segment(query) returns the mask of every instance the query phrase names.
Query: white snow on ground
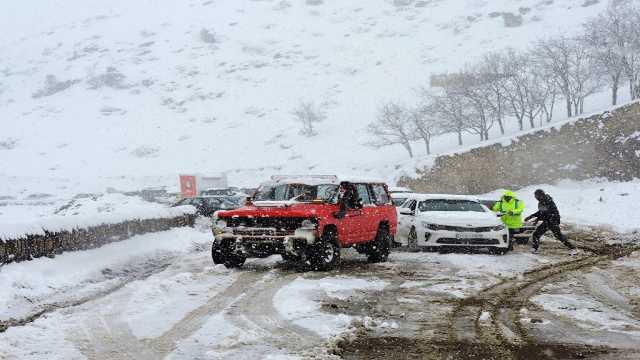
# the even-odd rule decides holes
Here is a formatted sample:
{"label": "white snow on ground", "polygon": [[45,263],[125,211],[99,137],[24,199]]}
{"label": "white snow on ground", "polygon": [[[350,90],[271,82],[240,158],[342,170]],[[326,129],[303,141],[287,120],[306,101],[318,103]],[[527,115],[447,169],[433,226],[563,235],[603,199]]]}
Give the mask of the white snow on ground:
{"label": "white snow on ground", "polygon": [[383,289],[386,285],[385,281],[361,279],[346,277],[329,277],[321,279],[307,279],[300,277],[277,292],[273,300],[275,307],[284,318],[300,326],[313,331],[326,338],[336,335],[347,329],[351,324],[353,317],[345,314],[331,314],[320,311],[321,306],[319,300],[326,297],[344,300],[357,294],[358,291]]}
{"label": "white snow on ground", "polygon": [[16,239],[31,234],[44,234],[44,230],[53,231],[71,230],[75,228],[84,228],[104,224],[113,224],[136,219],[168,218],[195,213],[195,208],[191,206],[168,207],[162,204],[149,202],[137,196],[128,196],[121,194],[106,194],[73,200],[57,210],[55,214],[44,217],[35,218],[28,216],[23,212],[6,211],[0,215],[0,239]]}
{"label": "white snow on ground", "polygon": [[7,360],[81,360],[87,359],[77,349],[72,342],[66,338],[66,332],[77,324],[67,322],[64,315],[59,312],[49,314],[44,318],[35,322],[29,326],[23,327],[13,327],[7,330],[0,338],[0,359]]}
{"label": "white snow on ground", "polygon": [[113,281],[109,278],[110,270],[117,270],[130,264],[134,266],[143,266],[148,259],[160,256],[167,256],[186,253],[193,245],[210,242],[212,236],[208,233],[202,233],[190,228],[177,228],[164,232],[141,235],[120,242],[112,243],[96,249],[61,254],[52,259],[48,258],[40,258],[27,262],[9,264],[0,268],[0,319],[17,318],[32,312],[44,303],[49,302],[53,299],[63,300],[85,295],[85,292],[95,292],[111,287]]}
{"label": "white snow on ground", "polygon": [[[170,329],[176,323],[182,319],[191,311],[205,304],[207,300],[223,290],[234,282],[238,274],[219,267],[207,267],[204,273],[188,271],[184,263],[178,263],[177,273],[167,277],[166,272],[157,274],[143,281],[135,281],[125,286],[133,292],[124,314],[129,327],[134,335],[139,338],[153,338],[161,335]],[[199,267],[211,261],[206,251],[205,256],[196,258]],[[217,274],[221,276],[212,277],[211,274]],[[168,271],[177,271],[171,267]]]}
{"label": "white snow on ground", "polygon": [[[534,191],[540,187],[553,197],[560,211],[563,221],[579,225],[592,226],[603,226],[619,232],[631,232],[640,228],[640,178],[627,182],[614,182],[598,179],[581,181],[564,180],[552,185],[546,184],[530,186],[516,191],[517,196],[525,202],[526,209],[525,214],[529,214],[537,211],[537,202],[533,195]],[[504,190],[499,190],[481,196],[484,198],[499,198]]]}
{"label": "white snow on ground", "polygon": [[556,315],[569,318],[575,321],[577,325],[587,329],[594,329],[618,332],[631,333],[635,335],[640,335],[640,321],[636,320],[632,316],[628,316],[616,309],[612,308],[606,304],[588,297],[576,294],[543,294],[532,297],[532,301],[546,310]]}
{"label": "white snow on ground", "polygon": [[245,329],[239,329],[224,318],[224,314],[218,313],[210,318],[195,334],[179,343],[177,349],[165,359],[167,360],[176,359],[186,359],[203,347],[210,350],[206,352],[206,359],[216,360],[220,360],[228,358],[226,351],[222,349],[227,349],[242,346],[242,344],[252,343],[261,337],[258,331],[252,332]]}

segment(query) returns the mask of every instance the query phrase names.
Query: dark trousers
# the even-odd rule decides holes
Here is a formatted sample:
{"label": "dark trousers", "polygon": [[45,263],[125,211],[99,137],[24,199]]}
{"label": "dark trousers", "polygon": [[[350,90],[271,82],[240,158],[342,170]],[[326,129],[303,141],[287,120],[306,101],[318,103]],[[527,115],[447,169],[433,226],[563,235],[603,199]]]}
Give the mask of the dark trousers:
{"label": "dark trousers", "polygon": [[508,229],[508,234],[509,240],[508,238],[509,244],[509,249],[512,250],[513,250],[513,242],[514,236],[515,234],[519,234],[521,231],[521,229],[510,229],[512,228]]}
{"label": "dark trousers", "polygon": [[561,231],[559,224],[554,224],[546,222],[542,222],[542,224],[538,226],[532,236],[533,248],[538,250],[539,244],[539,240],[547,231],[551,230],[556,239],[562,242],[566,247],[574,250],[575,246],[569,242],[567,238]]}

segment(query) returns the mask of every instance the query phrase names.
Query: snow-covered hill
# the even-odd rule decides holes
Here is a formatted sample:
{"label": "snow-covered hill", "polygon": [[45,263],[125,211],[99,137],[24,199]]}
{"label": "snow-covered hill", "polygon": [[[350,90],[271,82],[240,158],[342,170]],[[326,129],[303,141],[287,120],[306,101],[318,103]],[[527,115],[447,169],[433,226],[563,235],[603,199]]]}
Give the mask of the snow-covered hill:
{"label": "snow-covered hill", "polygon": [[[522,49],[537,38],[577,32],[584,20],[602,11],[606,1],[568,0],[543,1],[537,0],[348,0],[194,0],[173,2],[109,0],[69,0],[62,2],[29,0],[0,3],[0,195],[25,191],[95,191],[111,184],[175,185],[178,172],[228,172],[231,180],[249,186],[272,172],[350,173],[388,177],[407,159],[401,148],[375,150],[365,146],[365,127],[382,101],[392,99],[410,104],[415,101],[415,87],[426,85],[431,73],[453,71],[487,51],[512,46]],[[302,137],[290,111],[301,101],[312,101],[326,108],[327,119],[318,126],[319,135],[311,138]],[[451,150],[452,143],[447,136],[435,140],[435,151]]]}

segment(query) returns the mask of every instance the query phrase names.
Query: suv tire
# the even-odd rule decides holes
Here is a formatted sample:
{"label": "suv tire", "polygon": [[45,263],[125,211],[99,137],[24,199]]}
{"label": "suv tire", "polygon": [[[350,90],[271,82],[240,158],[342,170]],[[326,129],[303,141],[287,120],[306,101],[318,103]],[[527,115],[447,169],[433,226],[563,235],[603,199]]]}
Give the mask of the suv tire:
{"label": "suv tire", "polygon": [[244,263],[246,259],[244,256],[239,255],[232,252],[230,248],[230,244],[227,242],[220,244],[214,241],[212,245],[211,253],[214,264],[222,264],[228,268],[236,268],[241,267]]}
{"label": "suv tire", "polygon": [[374,241],[370,245],[368,255],[368,261],[372,263],[385,262],[387,261],[390,250],[391,238],[388,228],[385,226],[380,226],[377,233]]}
{"label": "suv tire", "polygon": [[492,247],[494,248],[490,248],[490,253],[496,255],[503,255],[507,254],[510,250],[509,248],[504,248]]}
{"label": "suv tire", "polygon": [[338,264],[340,260],[340,248],[338,245],[338,238],[334,231],[329,230],[324,233],[321,238],[309,247],[307,257],[312,269],[316,271],[323,271],[330,270]]}

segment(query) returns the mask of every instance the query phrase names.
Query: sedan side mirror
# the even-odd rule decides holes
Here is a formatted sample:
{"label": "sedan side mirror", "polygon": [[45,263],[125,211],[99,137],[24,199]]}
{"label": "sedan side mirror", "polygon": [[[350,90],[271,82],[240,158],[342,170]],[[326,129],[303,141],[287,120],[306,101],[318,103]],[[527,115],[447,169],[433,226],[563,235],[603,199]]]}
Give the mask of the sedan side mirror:
{"label": "sedan side mirror", "polygon": [[408,215],[412,216],[416,214],[415,213],[412,209],[408,208],[400,208],[399,211],[400,214],[403,215]]}

